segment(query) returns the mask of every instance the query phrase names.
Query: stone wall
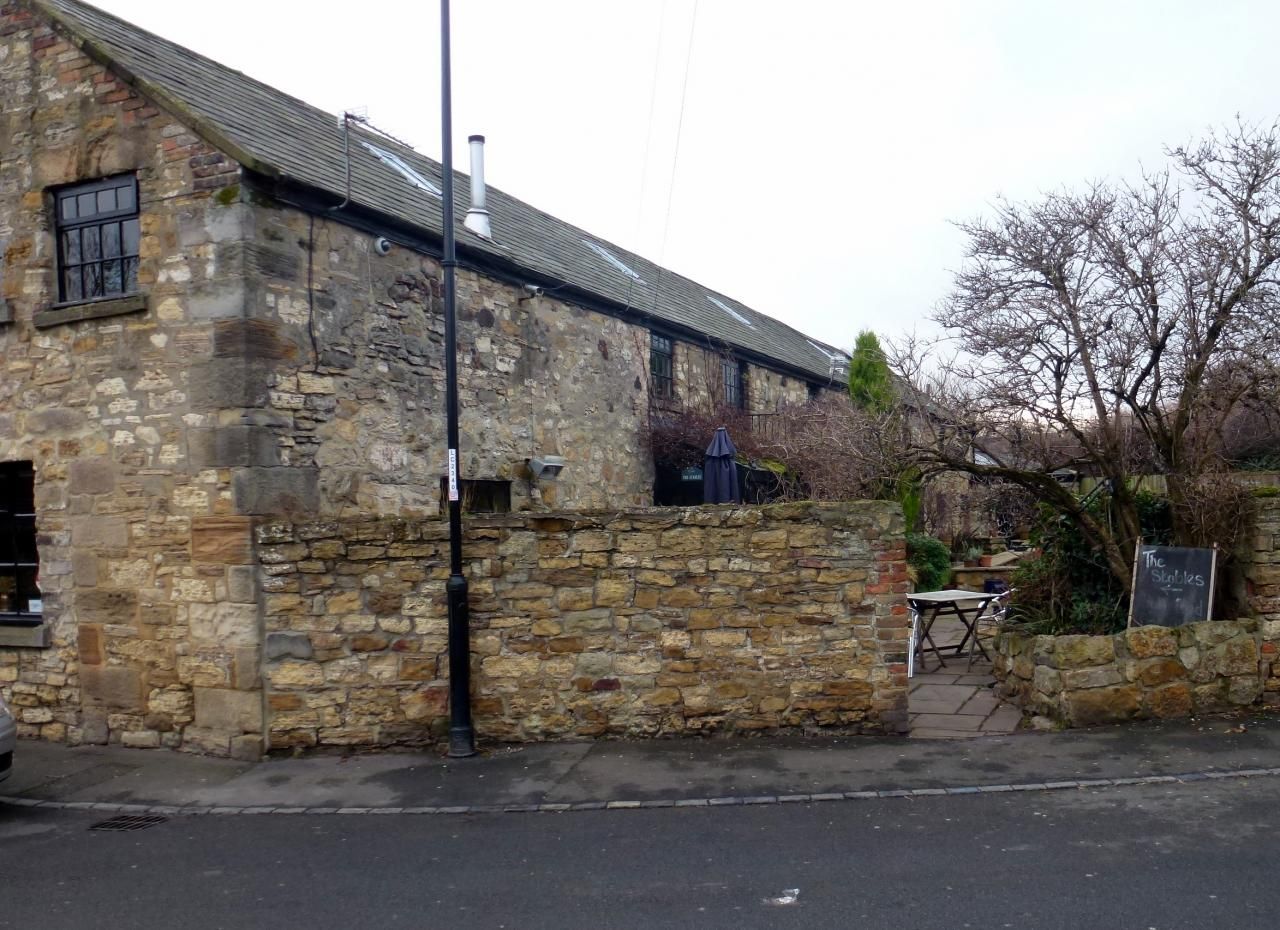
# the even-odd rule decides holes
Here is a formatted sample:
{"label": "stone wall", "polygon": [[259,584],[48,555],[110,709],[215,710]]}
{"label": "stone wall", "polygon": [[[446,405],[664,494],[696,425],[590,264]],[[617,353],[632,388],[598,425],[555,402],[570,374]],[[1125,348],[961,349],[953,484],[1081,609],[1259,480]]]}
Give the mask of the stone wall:
{"label": "stone wall", "polygon": [[[761,508],[652,509],[590,514],[514,515],[468,520],[465,550],[471,587],[474,706],[478,734],[489,739],[506,740],[833,728],[855,732],[900,732],[906,730],[906,581],[901,512],[891,504],[870,502],[844,505],[774,505]],[[266,632],[267,729],[272,750],[295,746],[420,744],[440,735],[446,726],[446,617],[442,586],[448,571],[446,526],[439,522],[268,522],[257,529]]]}
{"label": "stone wall", "polygon": [[[444,320],[440,264],[436,260],[398,246],[385,256],[374,253],[372,236],[331,220],[259,200],[253,209],[253,250],[262,257],[248,296],[261,347],[247,367],[245,395],[255,400],[255,419],[244,425],[258,456],[245,476],[246,489],[285,485],[315,515],[431,516],[440,513],[442,475],[446,474],[444,424]],[[647,452],[646,411],[647,331],[548,296],[531,297],[518,286],[460,268],[457,278],[461,473],[464,478],[511,481],[512,510],[645,505],[652,501],[652,462]],[[527,480],[526,461],[538,453],[561,455],[569,461],[560,482],[538,484]],[[245,500],[248,511],[270,515],[274,501]]]}
{"label": "stone wall", "polygon": [[[204,143],[177,117],[154,106],[21,6],[0,7],[0,453],[0,461],[33,461],[45,625],[37,630],[0,626],[0,688],[13,703],[23,737],[208,748],[220,752],[261,750],[261,734],[227,722],[226,705],[261,705],[250,522],[232,515],[232,471],[214,464],[209,450],[218,412],[200,405],[206,360],[230,349],[217,338],[218,319],[242,312],[244,269],[239,241],[246,208],[221,194],[238,178],[239,164]],[[52,188],[135,171],[140,194],[139,298],[131,309],[105,303],[58,307]]]}
{"label": "stone wall", "polygon": [[[674,346],[673,370],[675,395],[672,403],[663,405],[713,411],[723,403],[723,360],[732,356],[727,350],[677,341]],[[773,413],[785,408],[803,405],[810,400],[809,381],[785,375],[748,363],[745,380],[746,408],[751,413]],[[830,383],[822,385],[845,396],[847,389],[841,377],[837,376]]]}
{"label": "stone wall", "polygon": [[[251,529],[255,518],[437,515],[444,465],[442,318],[439,263],[400,246],[378,257],[371,235],[284,203],[251,184],[253,175],[194,131],[198,117],[160,107],[23,4],[0,3],[0,462],[33,462],[44,623],[35,629],[0,623],[0,692],[14,704],[23,737],[173,747],[253,757],[262,749],[261,616]],[[464,268],[458,272],[463,478],[510,480],[513,509],[640,506],[651,501],[652,463],[647,447],[648,329],[562,301]],[[59,305],[53,200],[57,187],[128,172],[137,176],[140,208],[139,293],[121,300]],[[535,453],[560,453],[569,463],[560,481],[538,485],[524,479],[524,461]],[[767,387],[782,377],[762,370],[747,380]]]}
{"label": "stone wall", "polygon": [[[284,488],[316,515],[432,516],[440,512],[440,481],[445,472],[442,268],[435,259],[398,246],[379,256],[368,233],[255,196],[250,250],[255,271],[247,296],[255,330],[245,341],[253,356],[244,367],[244,396],[254,399],[254,416],[242,424],[255,458],[244,479],[246,512],[270,514],[280,495],[251,500],[265,488]],[[531,297],[521,286],[461,268],[457,274],[461,476],[511,482],[512,510],[584,509],[652,504],[653,464],[648,445],[649,330],[547,295]],[[673,374],[680,403],[704,404],[720,376],[720,354],[676,340]],[[751,365],[746,376],[750,410],[760,412],[808,400],[808,383]],[[568,464],[557,482],[529,482],[525,463],[536,454],[561,455]]]}
{"label": "stone wall", "polygon": [[1280,704],[1280,663],[1275,662],[1280,642],[1280,620],[1247,620],[1199,622],[1174,629],[1152,626],[1137,627],[1115,635],[1028,636],[1008,629],[997,637],[994,667],[998,695],[1013,700],[1026,711],[1074,727],[1150,718],[1174,718],[1230,710],[1257,703]]}

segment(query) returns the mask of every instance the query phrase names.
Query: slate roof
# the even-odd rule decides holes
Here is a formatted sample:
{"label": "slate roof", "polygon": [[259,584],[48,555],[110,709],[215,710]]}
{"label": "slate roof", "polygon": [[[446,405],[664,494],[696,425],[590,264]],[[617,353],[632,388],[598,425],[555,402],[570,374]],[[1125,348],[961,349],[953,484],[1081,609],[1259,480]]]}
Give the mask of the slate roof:
{"label": "slate roof", "polygon": [[[342,198],[346,193],[346,162],[342,119],[78,0],[30,0],[33,5],[63,27],[85,51],[177,115],[253,171],[305,184]],[[825,384],[829,379],[832,357],[846,359],[848,354],[813,339],[770,317],[622,249],[489,186],[487,194],[494,239],[487,241],[464,229],[461,222],[470,200],[468,177],[454,171],[458,245],[494,257],[704,335],[712,341],[774,359]],[[393,163],[397,160],[437,189],[442,178],[441,164],[381,135],[356,127],[351,138],[351,198],[354,203],[440,235],[443,214],[441,197],[416,185]]]}

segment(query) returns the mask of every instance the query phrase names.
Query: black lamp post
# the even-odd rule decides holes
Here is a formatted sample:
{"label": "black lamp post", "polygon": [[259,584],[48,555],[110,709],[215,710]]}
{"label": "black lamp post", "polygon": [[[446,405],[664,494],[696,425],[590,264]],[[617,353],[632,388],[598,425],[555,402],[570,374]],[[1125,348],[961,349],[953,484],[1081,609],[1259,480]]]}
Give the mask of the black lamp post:
{"label": "black lamp post", "polygon": [[448,756],[458,758],[473,756],[475,751],[470,699],[470,653],[468,583],[463,573],[461,511],[458,471],[459,442],[456,333],[456,250],[454,226],[454,189],[452,163],[450,28],[449,0],[441,0],[441,57],[443,248],[442,266],[444,287],[447,439],[448,447],[448,501],[450,536],[450,573],[446,586],[448,629],[450,691],[450,727]]}

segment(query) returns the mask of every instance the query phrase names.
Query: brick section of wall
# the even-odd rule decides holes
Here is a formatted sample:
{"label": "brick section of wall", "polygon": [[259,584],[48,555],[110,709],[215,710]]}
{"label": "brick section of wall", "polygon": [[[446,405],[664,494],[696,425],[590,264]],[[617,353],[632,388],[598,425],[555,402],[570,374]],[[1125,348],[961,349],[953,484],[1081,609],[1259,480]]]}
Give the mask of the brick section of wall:
{"label": "brick section of wall", "polygon": [[[466,542],[471,589],[474,708],[479,735],[508,741],[832,728],[852,732],[901,732],[906,729],[906,581],[901,514],[892,504],[868,502],[842,505],[776,505],[759,508],[644,509],[602,514],[524,514],[469,521]],[[446,628],[447,527],[439,522],[345,521],[308,524],[267,523],[257,528],[266,629],[266,673],[270,747],[419,744],[441,736],[447,727]]]}
{"label": "brick section of wall", "polygon": [[[1254,501],[1253,528],[1240,548],[1238,575],[1242,578],[1244,590],[1238,594],[1253,616],[1266,620],[1280,620],[1280,496],[1257,496]],[[1272,494],[1274,488],[1254,492],[1260,495]]]}
{"label": "brick section of wall", "polygon": [[1175,629],[1153,626],[1134,628],[1113,636],[1029,636],[1010,631],[999,633],[994,666],[998,694],[1017,702],[1024,710],[1070,726],[1086,726],[1134,719],[1175,718],[1230,710],[1257,703],[1280,704],[1280,665],[1275,662],[1280,639],[1280,621],[1247,620],[1199,622]]}

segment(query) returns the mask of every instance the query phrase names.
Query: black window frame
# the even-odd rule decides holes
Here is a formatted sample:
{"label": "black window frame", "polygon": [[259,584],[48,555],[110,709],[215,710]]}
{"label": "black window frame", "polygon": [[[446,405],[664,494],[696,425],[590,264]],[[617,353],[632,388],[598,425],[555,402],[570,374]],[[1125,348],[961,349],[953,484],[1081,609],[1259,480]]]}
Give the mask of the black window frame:
{"label": "black window frame", "polygon": [[721,365],[722,396],[725,407],[732,409],[747,410],[746,386],[747,380],[746,363],[729,357],[723,357]]}
{"label": "black window frame", "polygon": [[658,332],[650,330],[650,378],[654,396],[666,399],[674,398],[674,358],[675,340]]}
{"label": "black window frame", "polygon": [[38,585],[39,561],[34,500],[34,466],[32,461],[0,461],[0,626],[39,626],[43,621],[43,610],[31,611],[31,601],[43,602]]}
{"label": "black window frame", "polygon": [[[75,304],[133,296],[139,293],[138,274],[141,233],[139,191],[136,174],[128,173],[62,187],[53,190],[54,226],[57,258],[58,304]],[[119,191],[128,191],[130,204],[122,207]],[[112,193],[110,208],[103,205],[103,194]],[[114,236],[114,254],[107,254],[109,240]],[[97,243],[92,255],[86,249],[90,240]],[[92,205],[86,210],[85,197],[92,197]]]}

